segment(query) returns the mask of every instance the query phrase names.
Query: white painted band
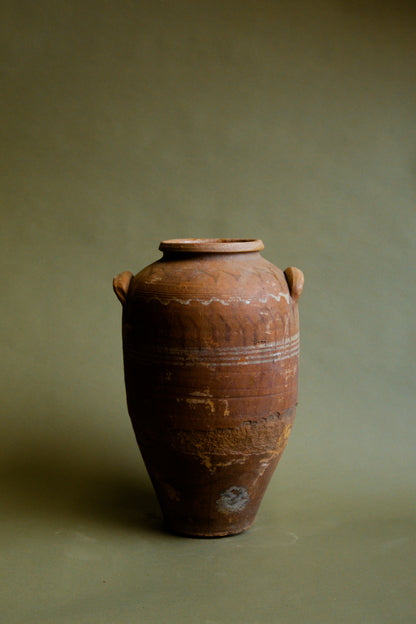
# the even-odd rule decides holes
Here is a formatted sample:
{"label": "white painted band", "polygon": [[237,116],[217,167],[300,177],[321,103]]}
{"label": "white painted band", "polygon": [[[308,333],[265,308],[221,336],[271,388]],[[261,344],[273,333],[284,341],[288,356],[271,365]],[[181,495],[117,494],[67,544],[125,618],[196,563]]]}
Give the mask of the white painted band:
{"label": "white painted band", "polygon": [[265,303],[270,299],[274,299],[278,302],[282,299],[284,299],[288,305],[290,302],[290,294],[280,292],[276,294],[270,293],[259,299],[247,299],[243,297],[229,296],[225,298],[211,297],[205,300],[202,296],[185,298],[173,297],[170,295],[163,296],[163,295],[156,296],[138,292],[135,294],[148,301],[154,300],[166,306],[170,303],[174,302],[183,305],[188,305],[192,303],[199,303],[202,305],[207,306],[214,302],[217,302],[225,306],[227,306],[233,303],[243,303],[249,305],[249,304],[258,302]]}

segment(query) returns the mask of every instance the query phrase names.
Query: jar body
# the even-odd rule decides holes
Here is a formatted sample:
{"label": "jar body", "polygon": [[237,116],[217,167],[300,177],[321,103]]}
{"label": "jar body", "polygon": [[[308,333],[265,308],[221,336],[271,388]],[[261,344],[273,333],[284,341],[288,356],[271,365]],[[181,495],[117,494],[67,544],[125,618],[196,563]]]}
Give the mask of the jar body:
{"label": "jar body", "polygon": [[169,250],[169,245],[163,257],[130,279],[123,306],[123,352],[128,409],[141,453],[158,497],[166,524],[173,532],[198,536],[218,536],[239,533],[252,524],[266,488],[285,447],[294,420],[297,398],[299,327],[297,302],[292,296],[284,273],[262,257],[258,251],[221,252],[192,250],[182,251]]}

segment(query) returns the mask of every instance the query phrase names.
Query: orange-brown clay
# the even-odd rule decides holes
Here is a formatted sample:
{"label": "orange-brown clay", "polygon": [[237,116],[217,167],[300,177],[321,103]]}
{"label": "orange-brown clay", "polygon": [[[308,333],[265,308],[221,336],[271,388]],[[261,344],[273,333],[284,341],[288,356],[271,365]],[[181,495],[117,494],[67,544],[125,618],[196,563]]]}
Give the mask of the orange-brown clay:
{"label": "orange-brown clay", "polygon": [[161,242],[163,257],[134,276],[127,271],[114,278],[114,289],[123,307],[123,347],[128,409],[143,458],[157,494],[167,526],[174,532],[197,536],[223,536],[241,532],[252,524],[266,488],[284,449],[291,429],[296,410],[299,343],[298,300],[303,287],[303,273],[292,266],[283,272],[259,255],[264,246],[260,240],[224,239],[181,239]]}

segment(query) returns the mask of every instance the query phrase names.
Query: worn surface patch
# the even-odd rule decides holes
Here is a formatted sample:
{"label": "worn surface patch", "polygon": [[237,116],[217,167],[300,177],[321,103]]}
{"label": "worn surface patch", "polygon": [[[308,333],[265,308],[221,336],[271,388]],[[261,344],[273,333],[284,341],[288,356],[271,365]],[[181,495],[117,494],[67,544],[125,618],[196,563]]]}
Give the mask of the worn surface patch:
{"label": "worn surface patch", "polygon": [[242,511],[246,507],[250,500],[250,497],[247,488],[240,486],[232,486],[220,494],[216,501],[216,505],[219,512],[226,514],[237,513]]}
{"label": "worn surface patch", "polygon": [[276,413],[258,421],[248,421],[232,428],[216,428],[210,431],[179,431],[171,432],[171,440],[173,447],[183,453],[201,455],[210,454],[223,455],[267,452],[271,450],[277,452],[282,451],[286,444],[294,420],[294,409],[289,409],[281,414]]}

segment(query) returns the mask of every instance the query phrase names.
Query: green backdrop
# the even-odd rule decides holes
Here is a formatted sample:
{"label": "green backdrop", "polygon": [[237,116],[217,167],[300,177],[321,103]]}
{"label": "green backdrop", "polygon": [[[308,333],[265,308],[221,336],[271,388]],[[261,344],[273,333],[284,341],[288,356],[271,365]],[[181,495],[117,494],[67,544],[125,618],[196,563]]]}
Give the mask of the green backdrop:
{"label": "green backdrop", "polygon": [[[1,7],[0,111],[2,304],[1,455],[2,621],[8,624],[167,622],[218,624],[413,623],[416,617],[415,584],[415,371],[416,107],[415,4],[390,0],[325,0],[159,1],[85,0],[22,2],[3,0]],[[113,275],[125,269],[135,272],[159,257],[158,244],[163,238],[188,237],[257,237],[265,242],[264,256],[281,268],[300,266],[307,279],[301,301],[301,371],[298,415],[291,439],[252,529],[239,537],[209,541],[174,537],[162,532],[158,507],[135,444],[126,409],[121,354],[121,308],[110,289]]]}

